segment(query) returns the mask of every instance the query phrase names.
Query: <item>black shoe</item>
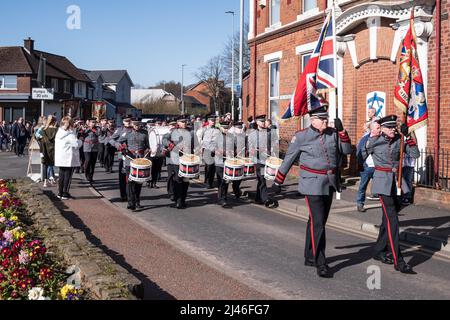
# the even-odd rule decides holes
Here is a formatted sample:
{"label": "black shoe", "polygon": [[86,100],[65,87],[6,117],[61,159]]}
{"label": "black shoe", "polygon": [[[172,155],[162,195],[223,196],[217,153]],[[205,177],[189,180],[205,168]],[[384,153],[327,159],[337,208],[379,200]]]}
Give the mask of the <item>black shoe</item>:
{"label": "black shoe", "polygon": [[223,207],[221,208],[230,209],[231,207],[231,206],[227,201],[223,201],[219,204]]}
{"label": "black shoe", "polygon": [[267,200],[264,204],[266,208],[277,208],[278,206],[278,202],[276,200],[270,199],[271,200]]}
{"label": "black shoe", "polygon": [[362,213],[366,212],[366,208],[365,210],[364,205],[357,205],[357,211]]}
{"label": "black shoe", "polygon": [[128,201],[127,197],[121,197],[121,202],[127,202]]}
{"label": "black shoe", "polygon": [[394,264],[392,257],[388,256],[387,253],[382,252],[374,256],[373,259],[382,262],[384,264],[386,264],[390,265]]}
{"label": "black shoe", "polygon": [[255,200],[255,204],[261,205],[265,205],[265,202],[264,202],[260,200]]}
{"label": "black shoe", "polygon": [[183,205],[181,200],[179,198],[176,203],[176,208],[179,209],[183,209]]}
{"label": "black shoe", "polygon": [[72,196],[68,193],[63,193],[63,197],[67,199],[72,199]]}
{"label": "black shoe", "polygon": [[132,205],[128,205],[127,208],[128,209],[134,211],[136,210],[136,206]]}
{"label": "black shoe", "polygon": [[310,267],[316,267],[316,263],[314,261],[307,259],[305,259],[304,265]]}
{"label": "black shoe", "polygon": [[236,193],[235,194],[236,199],[240,199],[241,198],[243,193],[241,192],[243,191],[240,191]]}
{"label": "black shoe", "polygon": [[170,199],[172,202],[175,202],[175,197],[176,196],[172,195],[171,194]]}
{"label": "black shoe", "polygon": [[153,186],[153,188],[157,189],[161,188],[160,187],[156,185],[156,182]]}
{"label": "black shoe", "polygon": [[329,267],[326,265],[320,265],[322,266],[317,266],[317,273],[319,277],[326,278],[331,278],[332,276],[332,275],[329,270]]}
{"label": "black shoe", "polygon": [[143,208],[140,204],[140,202],[137,202],[136,205],[136,209],[142,209]]}
{"label": "black shoe", "polygon": [[412,267],[408,264],[406,262],[402,261],[403,262],[399,262],[395,267],[395,270],[402,272],[400,273],[411,274],[418,274],[414,271],[413,271]]}

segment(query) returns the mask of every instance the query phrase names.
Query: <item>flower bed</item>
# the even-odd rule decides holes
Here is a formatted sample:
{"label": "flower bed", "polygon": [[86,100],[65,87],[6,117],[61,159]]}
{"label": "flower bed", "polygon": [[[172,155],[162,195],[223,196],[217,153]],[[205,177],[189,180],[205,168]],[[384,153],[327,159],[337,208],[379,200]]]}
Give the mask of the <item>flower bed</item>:
{"label": "flower bed", "polygon": [[78,300],[83,298],[84,291],[66,283],[68,276],[64,271],[63,265],[58,262],[52,261],[44,244],[36,236],[26,222],[27,221],[21,201],[15,197],[15,190],[12,182],[0,180],[0,300]]}

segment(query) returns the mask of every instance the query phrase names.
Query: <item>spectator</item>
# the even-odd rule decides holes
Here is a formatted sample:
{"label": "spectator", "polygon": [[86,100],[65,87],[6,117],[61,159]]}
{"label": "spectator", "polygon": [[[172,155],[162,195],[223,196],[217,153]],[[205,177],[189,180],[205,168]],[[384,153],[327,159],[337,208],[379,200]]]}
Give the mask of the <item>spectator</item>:
{"label": "spectator", "polygon": [[413,190],[414,170],[416,162],[416,159],[413,158],[406,153],[405,152],[404,157],[402,172],[402,176],[408,187],[409,192],[404,194],[402,194],[402,204],[404,205],[408,205],[412,204],[413,200]]}
{"label": "spectator", "polygon": [[379,120],[379,117],[376,116],[377,111],[375,108],[371,107],[370,107],[367,112],[368,120],[365,124],[364,127],[364,131],[367,133],[371,132],[369,127],[372,122]]}
{"label": "spectator", "polygon": [[42,159],[43,167],[43,175],[44,187],[48,187],[47,183],[49,182],[53,185],[56,182],[54,170],[55,160],[55,138],[58,131],[56,125],[56,119],[53,115],[49,115],[46,122],[45,126],[42,131],[41,140],[40,138],[41,146]]}
{"label": "spectator", "polygon": [[82,146],[82,142],[77,137],[76,131],[74,130],[72,118],[68,117],[64,117],[61,122],[61,126],[56,134],[55,143],[55,166],[59,167],[59,186],[58,199],[67,200],[71,198],[69,191],[73,172],[75,167],[80,167],[80,163],[79,150]]}
{"label": "spectator", "polygon": [[[359,166],[363,168],[360,171],[360,176],[361,178],[359,188],[357,194],[357,210],[360,212],[365,212],[366,210],[364,207],[365,203],[367,186],[369,182],[373,177],[375,170],[375,166],[371,155],[365,159],[363,159],[362,150],[365,146],[369,138],[375,136],[379,136],[381,133],[381,128],[379,122],[372,122],[369,127],[370,131],[363,136],[358,143],[357,148],[357,157]],[[373,196],[371,197],[366,197],[369,199],[377,199]]]}
{"label": "spectator", "polygon": [[5,141],[6,150],[7,148],[7,141],[6,126],[6,122],[4,121],[3,120],[0,124],[0,152],[3,152],[3,144]]}
{"label": "spectator", "polygon": [[20,117],[15,125],[13,126],[12,135],[15,140],[16,144],[16,153],[18,157],[24,156],[24,152],[27,141],[29,137],[29,133],[23,123],[24,121],[22,117]]}

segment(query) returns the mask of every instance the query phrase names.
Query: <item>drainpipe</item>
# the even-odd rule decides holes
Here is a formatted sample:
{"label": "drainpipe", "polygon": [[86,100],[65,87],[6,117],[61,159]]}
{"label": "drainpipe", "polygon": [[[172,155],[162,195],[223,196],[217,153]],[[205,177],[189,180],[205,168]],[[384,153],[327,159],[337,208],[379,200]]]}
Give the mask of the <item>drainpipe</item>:
{"label": "drainpipe", "polygon": [[435,22],[436,38],[436,64],[435,77],[436,81],[435,88],[435,122],[434,143],[435,147],[434,152],[434,156],[435,160],[434,165],[435,183],[439,185],[439,156],[440,142],[439,138],[440,126],[440,65],[441,35],[441,0],[436,0],[436,18]]}
{"label": "drainpipe", "polygon": [[254,51],[254,56],[253,67],[254,73],[253,94],[253,100],[254,98],[253,105],[253,118],[257,117],[256,116],[256,89],[257,59],[257,47],[256,38],[258,34],[257,29],[258,10],[257,12],[258,7],[257,2],[259,1],[254,0]]}

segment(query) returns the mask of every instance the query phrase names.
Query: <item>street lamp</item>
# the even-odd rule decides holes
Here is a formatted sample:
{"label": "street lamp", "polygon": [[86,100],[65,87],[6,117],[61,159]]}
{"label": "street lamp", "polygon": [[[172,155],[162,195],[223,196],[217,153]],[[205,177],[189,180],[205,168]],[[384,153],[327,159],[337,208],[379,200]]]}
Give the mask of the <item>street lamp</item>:
{"label": "street lamp", "polygon": [[182,109],[182,115],[186,114],[185,113],[184,96],[184,67],[188,65],[184,64],[182,64],[182,74],[181,89],[181,93]]}
{"label": "street lamp", "polygon": [[232,120],[236,119],[235,118],[234,111],[235,102],[234,104],[234,20],[235,12],[233,11],[227,11],[226,14],[231,14],[232,16],[232,49],[231,47],[232,53],[232,85],[231,83],[232,91],[231,109],[232,116]]}

